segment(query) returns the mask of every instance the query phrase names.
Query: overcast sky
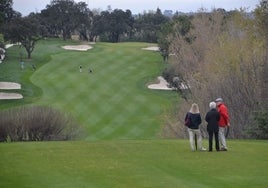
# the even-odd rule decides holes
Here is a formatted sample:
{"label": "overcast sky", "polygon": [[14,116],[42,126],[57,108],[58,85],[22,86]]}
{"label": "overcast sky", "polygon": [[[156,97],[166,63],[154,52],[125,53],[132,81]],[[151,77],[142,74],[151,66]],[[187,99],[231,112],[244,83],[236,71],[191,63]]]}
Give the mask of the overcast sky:
{"label": "overcast sky", "polygon": [[[74,0],[77,2],[84,2],[88,4],[88,6],[91,10],[97,8],[95,9],[107,10],[107,6],[110,5],[112,9],[120,9],[125,10],[129,9],[133,14],[139,13],[143,13],[144,11],[153,10],[160,8],[163,13],[165,9],[166,10],[172,10],[173,12],[177,11],[186,12],[196,12],[198,9],[203,8],[207,9],[209,11],[214,8],[223,8],[228,11],[241,8],[246,8],[250,11],[255,9],[257,4],[259,4],[260,0]],[[44,9],[45,9],[47,4],[50,4],[50,0],[13,0],[13,9],[19,12],[24,16],[28,15],[31,12],[39,12]]]}

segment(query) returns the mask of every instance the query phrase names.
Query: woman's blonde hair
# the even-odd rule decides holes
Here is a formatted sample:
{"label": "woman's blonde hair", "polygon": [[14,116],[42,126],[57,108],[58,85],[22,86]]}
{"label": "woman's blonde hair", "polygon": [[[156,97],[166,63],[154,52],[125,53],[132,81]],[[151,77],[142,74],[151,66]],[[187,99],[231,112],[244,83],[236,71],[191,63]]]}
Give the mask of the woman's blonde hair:
{"label": "woman's blonde hair", "polygon": [[194,113],[200,113],[198,105],[195,103],[193,103],[191,107],[189,112],[192,113],[196,114]]}

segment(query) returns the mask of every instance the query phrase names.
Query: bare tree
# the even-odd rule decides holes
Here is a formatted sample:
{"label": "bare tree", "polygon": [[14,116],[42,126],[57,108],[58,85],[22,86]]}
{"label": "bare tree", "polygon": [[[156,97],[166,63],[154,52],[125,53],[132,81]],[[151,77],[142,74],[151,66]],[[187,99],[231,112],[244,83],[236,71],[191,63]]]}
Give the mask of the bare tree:
{"label": "bare tree", "polygon": [[[263,79],[262,75],[263,57],[262,38],[258,36],[258,32],[254,30],[256,22],[254,19],[247,17],[246,13],[242,10],[228,13],[222,10],[215,10],[211,13],[201,12],[195,16],[192,22],[194,28],[188,33],[196,39],[191,43],[186,43],[180,35],[169,36],[173,38],[170,50],[176,54],[169,61],[174,70],[176,70],[178,75],[189,84],[191,92],[191,96],[188,101],[198,103],[203,114],[208,110],[208,103],[218,97],[223,97],[229,109],[232,127],[230,136],[234,138],[242,138],[248,136],[247,131],[249,127],[254,126],[254,114],[260,107]],[[181,122],[181,126],[183,126],[183,118],[189,107],[189,103],[181,104],[181,108],[178,112]],[[205,126],[203,126],[203,132],[206,133]]]}

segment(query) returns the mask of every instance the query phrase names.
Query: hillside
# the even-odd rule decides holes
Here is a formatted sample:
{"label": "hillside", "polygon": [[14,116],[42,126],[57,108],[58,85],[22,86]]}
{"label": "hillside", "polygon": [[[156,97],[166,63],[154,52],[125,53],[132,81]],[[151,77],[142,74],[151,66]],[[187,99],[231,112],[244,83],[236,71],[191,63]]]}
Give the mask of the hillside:
{"label": "hillside", "polygon": [[[47,106],[61,110],[69,116],[72,116],[78,123],[86,128],[87,132],[86,140],[121,139],[139,139],[158,138],[161,133],[164,113],[171,110],[175,104],[179,102],[179,98],[177,93],[173,91],[167,91],[151,90],[147,88],[147,83],[153,83],[160,74],[165,65],[159,53],[141,49],[146,47],[155,46],[154,44],[142,43],[119,43],[115,44],[107,43],[98,43],[92,45],[92,49],[86,51],[64,50],[62,46],[79,44],[72,41],[64,41],[50,40],[41,41],[36,47],[31,60],[24,59],[25,63],[25,69],[21,71],[17,57],[19,51],[26,58],[25,52],[17,46],[10,48],[8,52],[9,59],[6,63],[2,65],[6,71],[0,79],[4,81],[11,81],[20,83],[22,86],[20,93],[24,96],[23,100],[11,101],[4,101],[3,107],[11,107],[24,104]],[[35,65],[37,69],[33,71],[31,65]],[[80,65],[82,69],[80,73],[79,69]]]}

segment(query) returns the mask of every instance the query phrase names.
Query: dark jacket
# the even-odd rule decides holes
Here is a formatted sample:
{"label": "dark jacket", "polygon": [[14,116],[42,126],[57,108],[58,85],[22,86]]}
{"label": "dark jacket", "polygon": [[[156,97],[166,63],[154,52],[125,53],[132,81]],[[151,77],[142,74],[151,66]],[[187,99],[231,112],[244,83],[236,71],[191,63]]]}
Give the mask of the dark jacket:
{"label": "dark jacket", "polygon": [[190,126],[189,124],[188,128],[193,129],[199,129],[199,125],[201,124],[201,118],[200,113],[194,113],[196,114],[188,112],[186,115],[185,120],[188,116],[190,119]]}
{"label": "dark jacket", "polygon": [[208,123],[207,127],[207,131],[219,131],[219,123],[218,123],[220,119],[220,115],[218,111],[216,109],[212,109],[208,112],[207,113],[205,117],[205,119]]}

